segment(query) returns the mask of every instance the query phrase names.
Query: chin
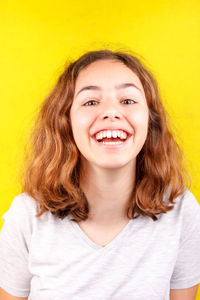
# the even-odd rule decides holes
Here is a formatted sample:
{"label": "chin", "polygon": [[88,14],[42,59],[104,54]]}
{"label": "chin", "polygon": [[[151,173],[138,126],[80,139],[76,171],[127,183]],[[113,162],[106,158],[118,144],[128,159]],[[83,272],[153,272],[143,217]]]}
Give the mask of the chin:
{"label": "chin", "polygon": [[126,166],[130,163],[132,162],[118,162],[120,161],[116,162],[117,161],[113,162],[115,161],[111,162],[111,161],[109,162],[99,163],[95,164],[99,166],[98,167],[105,169],[116,169],[114,170],[122,168]]}

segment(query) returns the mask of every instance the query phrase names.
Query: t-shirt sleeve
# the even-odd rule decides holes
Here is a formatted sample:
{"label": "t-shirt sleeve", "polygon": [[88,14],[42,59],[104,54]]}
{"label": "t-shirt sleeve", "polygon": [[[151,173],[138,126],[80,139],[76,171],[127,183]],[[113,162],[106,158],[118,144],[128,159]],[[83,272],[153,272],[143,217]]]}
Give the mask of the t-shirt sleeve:
{"label": "t-shirt sleeve", "polygon": [[19,194],[21,195],[16,196],[12,202],[10,208],[3,216],[4,224],[0,233],[0,287],[4,289],[8,293],[14,296],[19,297],[28,297],[30,289],[30,285],[31,275],[29,271],[28,265],[29,245],[31,237],[31,220],[30,216],[32,212],[30,210],[30,203],[28,206],[28,198],[23,194]]}
{"label": "t-shirt sleeve", "polygon": [[188,190],[187,190],[182,201],[181,213],[182,215],[182,225],[180,243],[177,258],[171,279],[170,284],[170,289],[182,289],[191,287],[200,283],[200,206],[193,194]]}

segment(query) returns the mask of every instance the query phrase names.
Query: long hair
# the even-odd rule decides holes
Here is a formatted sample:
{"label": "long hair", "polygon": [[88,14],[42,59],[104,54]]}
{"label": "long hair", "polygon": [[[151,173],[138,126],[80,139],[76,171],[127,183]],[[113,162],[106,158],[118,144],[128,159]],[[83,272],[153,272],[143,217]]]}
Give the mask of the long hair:
{"label": "long hair", "polygon": [[[41,216],[45,211],[49,211],[61,219],[70,214],[76,222],[87,219],[89,212],[89,205],[86,197],[80,187],[80,153],[75,143],[72,132],[70,120],[70,109],[73,101],[76,81],[77,77],[81,70],[96,61],[106,59],[120,61],[129,68],[137,75],[141,82],[145,93],[149,110],[149,120],[147,137],[145,143],[136,158],[136,180],[134,185],[127,212],[127,216],[131,214],[131,218],[135,218],[141,215],[150,217],[155,221],[157,219],[156,215],[167,212],[173,209],[175,203],[174,199],[184,193],[186,182],[187,173],[183,164],[183,153],[170,131],[166,116],[167,114],[160,99],[156,82],[151,73],[140,61],[137,57],[129,53],[105,49],[105,50],[87,52],[74,62],[69,63],[62,74],[59,78],[54,88],[42,104],[31,135],[30,142],[30,151],[24,172],[22,191],[34,198],[39,204],[40,210],[36,217]],[[163,201],[166,194],[168,202]]]}

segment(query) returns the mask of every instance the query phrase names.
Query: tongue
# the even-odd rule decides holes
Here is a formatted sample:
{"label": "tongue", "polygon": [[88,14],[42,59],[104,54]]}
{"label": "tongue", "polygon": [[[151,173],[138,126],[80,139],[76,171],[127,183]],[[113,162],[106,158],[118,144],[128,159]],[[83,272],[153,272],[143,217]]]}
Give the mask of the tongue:
{"label": "tongue", "polygon": [[121,139],[119,138],[103,138],[103,141],[106,142],[114,142],[121,141]]}

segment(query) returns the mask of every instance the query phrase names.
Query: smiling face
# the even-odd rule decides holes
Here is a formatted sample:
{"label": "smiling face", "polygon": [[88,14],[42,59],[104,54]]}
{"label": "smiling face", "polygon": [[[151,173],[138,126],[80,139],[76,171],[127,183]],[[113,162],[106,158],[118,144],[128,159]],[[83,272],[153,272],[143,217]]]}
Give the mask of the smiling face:
{"label": "smiling face", "polygon": [[[81,154],[81,158],[87,163],[103,168],[119,168],[128,164],[132,164],[136,162],[136,158],[143,146],[147,137],[149,114],[147,103],[142,85],[135,73],[120,61],[108,60],[98,60],[81,70],[76,80],[74,97],[70,113],[71,126],[75,142]],[[128,137],[126,141],[116,145],[110,145],[99,142],[95,139],[95,134],[104,129],[122,129],[128,133]]]}

